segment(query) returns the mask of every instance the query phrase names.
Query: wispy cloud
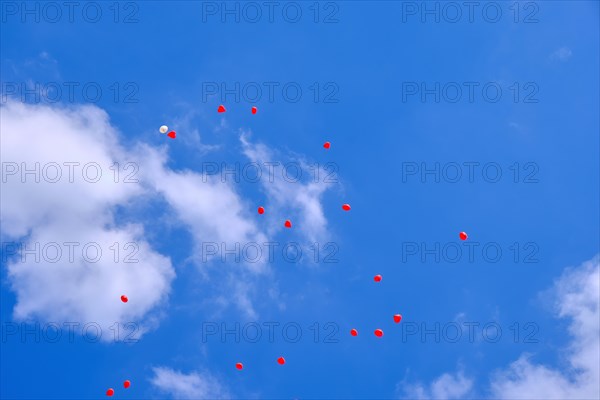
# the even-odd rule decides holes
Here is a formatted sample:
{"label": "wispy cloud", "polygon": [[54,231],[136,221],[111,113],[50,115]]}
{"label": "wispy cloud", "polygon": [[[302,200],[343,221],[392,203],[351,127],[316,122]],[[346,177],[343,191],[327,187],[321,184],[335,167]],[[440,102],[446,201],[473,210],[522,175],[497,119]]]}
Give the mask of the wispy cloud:
{"label": "wispy cloud", "polygon": [[566,61],[569,60],[572,55],[572,50],[567,47],[561,47],[555,51],[550,55],[551,59],[562,61]]}
{"label": "wispy cloud", "polygon": [[462,398],[468,395],[472,391],[474,380],[464,376],[463,370],[453,374],[445,373],[436,379],[428,385],[424,385],[420,383],[414,384],[407,384],[405,381],[397,386],[402,392],[402,397],[414,399],[432,399],[441,400]]}
{"label": "wispy cloud", "polygon": [[191,150],[196,150],[199,157],[208,153],[219,149],[220,145],[213,145],[207,144],[202,141],[202,137],[200,131],[194,121],[198,117],[199,112],[188,105],[184,103],[179,105],[187,110],[184,115],[173,118],[171,124],[170,122],[171,128],[176,129],[180,133],[177,138],[180,142]]}
{"label": "wispy cloud", "polygon": [[30,77],[35,77],[36,81],[40,82],[44,85],[54,81],[63,81],[59,69],[59,61],[46,51],[42,51],[36,56],[19,61],[7,59],[3,59],[3,67],[8,67],[11,69],[2,71],[9,73],[3,78],[6,80],[16,80],[20,82],[33,81]]}
{"label": "wispy cloud", "polygon": [[[294,164],[303,170],[302,176],[319,176],[320,179],[291,182],[285,179],[283,170],[286,163],[273,151],[263,144],[259,143],[251,143],[249,132],[243,132],[240,137],[244,153],[250,161],[263,165],[267,163],[278,163],[272,166],[273,174],[263,174],[260,182],[267,196],[267,200],[275,209],[286,210],[297,218],[298,225],[302,227],[301,231],[307,241],[311,243],[326,241],[329,235],[327,228],[327,220],[323,209],[322,198],[325,192],[334,185],[323,178],[331,171],[325,171],[322,166],[318,166],[318,172],[314,173],[310,171],[306,161],[298,158],[294,159]],[[283,228],[283,224],[272,224],[279,230]],[[282,214],[276,216],[282,220],[287,219]]]}
{"label": "wispy cloud", "polygon": [[230,392],[218,379],[207,372],[192,372],[187,374],[165,367],[157,367],[153,369],[154,376],[151,379],[151,383],[161,391],[169,395],[174,399],[216,399],[231,398]]}

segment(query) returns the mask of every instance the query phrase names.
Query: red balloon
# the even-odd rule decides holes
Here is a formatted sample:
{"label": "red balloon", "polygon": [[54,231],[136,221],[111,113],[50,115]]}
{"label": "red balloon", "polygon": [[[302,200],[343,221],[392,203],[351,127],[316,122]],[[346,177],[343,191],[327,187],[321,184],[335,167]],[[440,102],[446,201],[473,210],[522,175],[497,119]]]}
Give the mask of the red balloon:
{"label": "red balloon", "polygon": [[260,206],[258,208],[258,213],[260,214],[264,214],[265,210],[264,207]]}
{"label": "red balloon", "polygon": [[173,139],[177,138],[176,137],[176,132],[174,131],[172,131],[168,133],[167,136]]}
{"label": "red balloon", "polygon": [[459,235],[460,239],[464,241],[465,240],[469,237],[468,236],[466,232],[460,232]]}
{"label": "red balloon", "polygon": [[374,281],[377,282],[381,282],[382,278],[382,276],[381,275],[378,275],[374,276]]}
{"label": "red balloon", "polygon": [[329,149],[331,145],[331,143],[329,142],[325,142],[323,146],[325,149]]}
{"label": "red balloon", "polygon": [[352,336],[356,336],[358,335],[358,331],[355,329],[351,329],[350,333]]}
{"label": "red balloon", "polygon": [[257,107],[253,106],[251,110],[252,114],[256,114],[257,112]]}
{"label": "red balloon", "polygon": [[237,364],[236,362],[236,367],[238,370],[242,370],[243,368],[243,364],[238,362]]}
{"label": "red balloon", "polygon": [[397,314],[393,316],[393,318],[396,323],[400,323],[401,319],[402,321],[402,316],[401,314]]}
{"label": "red balloon", "polygon": [[222,105],[221,104],[218,108],[218,112],[220,113],[224,113],[226,110],[224,106]]}
{"label": "red balloon", "polygon": [[109,388],[106,393],[107,397],[108,395],[109,397],[114,395],[114,390],[111,388]]}
{"label": "red balloon", "polygon": [[277,361],[280,365],[284,365],[285,364],[285,360],[284,357],[279,357]]}
{"label": "red balloon", "polygon": [[380,329],[376,329],[374,332],[375,336],[380,337],[384,336],[383,335],[383,331]]}
{"label": "red balloon", "polygon": [[127,303],[128,301],[128,297],[126,295],[122,295],[121,297],[121,301],[124,303]]}
{"label": "red balloon", "polygon": [[129,380],[125,380],[123,384],[124,388],[129,388],[131,384]]}
{"label": "red balloon", "polygon": [[292,226],[292,224],[290,220],[286,220],[284,224],[285,227],[287,228],[291,228]]}
{"label": "red balloon", "polygon": [[343,210],[348,211],[352,208],[351,207],[349,204],[343,204],[342,206]]}

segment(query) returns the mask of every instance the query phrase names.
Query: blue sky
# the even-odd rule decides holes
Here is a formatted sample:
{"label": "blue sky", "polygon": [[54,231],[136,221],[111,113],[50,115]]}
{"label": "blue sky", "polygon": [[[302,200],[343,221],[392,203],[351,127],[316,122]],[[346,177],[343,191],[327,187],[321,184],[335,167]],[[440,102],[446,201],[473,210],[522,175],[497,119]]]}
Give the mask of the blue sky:
{"label": "blue sky", "polygon": [[[149,2],[81,3],[70,21],[63,5],[57,23],[47,3],[27,2],[34,14],[25,14],[20,2],[3,2],[1,34],[2,114],[2,320],[1,395],[8,399],[104,398],[109,386],[116,390],[114,398],[368,398],[549,397],[542,382],[569,382],[557,397],[591,398],[599,392],[596,362],[579,364],[579,354],[598,354],[599,152],[599,6],[597,2],[510,2],[482,2],[470,23],[466,7],[455,24],[446,2],[281,2],[274,10],[272,23],[263,4],[259,22],[250,23],[254,10],[232,1],[226,7],[240,7],[240,21],[222,11],[223,2]],[[6,244],[29,242],[75,241],[109,244],[136,242],[140,264],[114,263],[107,248],[100,265],[90,266],[83,261],[23,262]],[[5,177],[7,163],[98,162],[104,174],[101,182],[22,183],[18,174]],[[299,244],[305,257],[300,263],[287,262],[279,251],[273,262],[251,263],[203,257],[202,242],[226,243],[227,248],[265,241]],[[102,340],[90,344],[77,332],[72,343],[65,328],[57,342],[25,336],[22,322],[38,334],[50,322],[99,323],[104,339],[113,335],[110,326],[132,322],[145,331],[134,344]],[[212,163],[247,166],[252,161],[264,166],[261,183],[202,175]],[[290,163],[304,168],[301,182],[288,182],[279,175],[269,183],[264,162]],[[112,161],[135,163],[139,183],[112,183]],[[297,344],[284,337],[281,328],[293,322],[303,331]],[[483,335],[481,327],[491,322],[503,330],[497,343]],[[473,263],[457,236],[461,230],[476,244]],[[532,356],[511,379],[501,375],[526,353]],[[242,334],[255,323],[262,327],[262,338],[254,344]],[[442,327],[461,326],[461,339],[452,344]],[[480,251],[486,245],[503,253],[496,263]],[[163,123],[178,133],[175,141],[157,132]],[[220,339],[222,324],[243,336],[237,344],[233,334]],[[336,182],[325,181],[327,163],[336,168]],[[421,252],[439,245],[440,262]],[[441,17],[419,13],[438,4]],[[423,328],[437,330],[442,339],[421,335]],[[465,322],[478,324],[471,343]],[[440,178],[420,174],[439,165]],[[458,247],[464,251],[455,263],[448,254]],[[322,260],[335,247],[337,263]],[[40,98],[22,91],[37,84]],[[277,324],[270,342],[265,322]],[[461,167],[461,178],[451,183],[456,164]],[[117,297],[125,291],[131,300],[125,305]],[[210,325],[220,332],[202,339]],[[258,204],[267,207],[265,216],[255,214]],[[295,223],[290,231],[282,227],[288,217]],[[377,327],[386,333],[380,340],[372,334]],[[399,326],[391,318],[398,312],[404,316]],[[59,86],[61,93],[44,93],[46,88]],[[490,21],[496,8],[502,13],[497,22]],[[275,363],[278,356],[287,358],[285,367]],[[496,102],[490,100],[498,87],[502,91]],[[225,114],[216,113],[220,103],[228,107]],[[341,211],[342,203],[351,203],[352,211]],[[94,100],[94,87],[101,89],[102,97]],[[348,335],[351,328],[360,330],[356,339]],[[235,362],[244,362],[244,371],[235,370]],[[103,14],[91,23],[97,6]],[[311,261],[317,241],[318,262]],[[257,85],[262,95],[252,102]],[[498,167],[502,176],[491,183]],[[70,99],[67,85],[76,86]],[[290,21],[300,9],[299,22]]]}

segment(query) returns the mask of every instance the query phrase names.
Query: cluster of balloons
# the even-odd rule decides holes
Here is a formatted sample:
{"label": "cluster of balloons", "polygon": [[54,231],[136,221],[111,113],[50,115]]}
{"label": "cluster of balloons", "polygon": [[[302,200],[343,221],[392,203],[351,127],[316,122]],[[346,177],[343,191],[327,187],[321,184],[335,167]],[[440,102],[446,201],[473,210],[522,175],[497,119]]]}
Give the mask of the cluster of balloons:
{"label": "cluster of balloons", "polygon": [[175,131],[171,131],[167,134],[167,130],[168,132],[169,130],[168,126],[164,125],[162,125],[159,129],[160,133],[165,134],[169,137],[173,139],[177,138],[176,137],[176,133]]}
{"label": "cluster of balloons", "polygon": [[[159,131],[161,134],[165,134],[169,137],[173,139],[177,138],[176,137],[176,132],[174,131],[170,131],[169,133],[169,129],[167,125],[164,125],[160,126]],[[218,109],[217,110],[218,113],[222,113],[226,112],[226,109],[224,105],[219,105]],[[252,114],[257,114],[258,108],[254,105],[251,109]],[[325,147],[328,148],[330,147]]]}
{"label": "cluster of balloons", "polygon": [[[167,134],[169,127],[163,124],[159,129],[161,134],[166,134],[170,138],[175,139],[176,135],[175,131],[171,131]],[[384,334],[382,329],[379,328],[374,330],[374,335],[379,338],[383,337]],[[392,316],[395,323],[400,323],[402,319],[402,314],[396,314]],[[347,202],[341,206],[344,211],[351,211],[351,206]],[[460,232],[459,235],[460,240],[466,240],[469,236],[464,232]],[[259,206],[257,210],[258,214],[263,215],[265,212],[265,206]],[[227,111],[224,105],[219,105],[217,111],[219,113],[223,113]],[[287,229],[292,227],[292,223],[290,219],[284,221],[284,225]],[[354,328],[350,330],[350,335],[354,337],[358,336],[358,330]],[[382,275],[378,274],[373,277],[375,282],[382,282]],[[284,357],[279,357],[277,360],[278,364],[284,365],[286,361]],[[244,366],[240,361],[235,364],[236,369],[243,370]],[[322,146],[328,150],[331,148],[331,142],[327,141]],[[111,388],[107,390],[107,396],[112,396],[115,391]],[[124,303],[128,302],[127,296],[122,295],[120,300]],[[254,105],[251,109],[251,114],[256,114],[258,110]],[[127,389],[130,385],[130,381],[125,381],[123,386]]]}

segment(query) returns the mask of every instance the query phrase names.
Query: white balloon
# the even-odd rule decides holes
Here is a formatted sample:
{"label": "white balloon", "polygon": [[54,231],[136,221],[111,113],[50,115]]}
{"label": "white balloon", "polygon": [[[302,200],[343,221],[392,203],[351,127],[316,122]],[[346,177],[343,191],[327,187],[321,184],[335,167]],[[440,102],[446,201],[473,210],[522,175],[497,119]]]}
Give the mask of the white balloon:
{"label": "white balloon", "polygon": [[165,125],[161,126],[159,130],[160,130],[160,132],[164,134],[167,133],[168,129],[169,128]]}

